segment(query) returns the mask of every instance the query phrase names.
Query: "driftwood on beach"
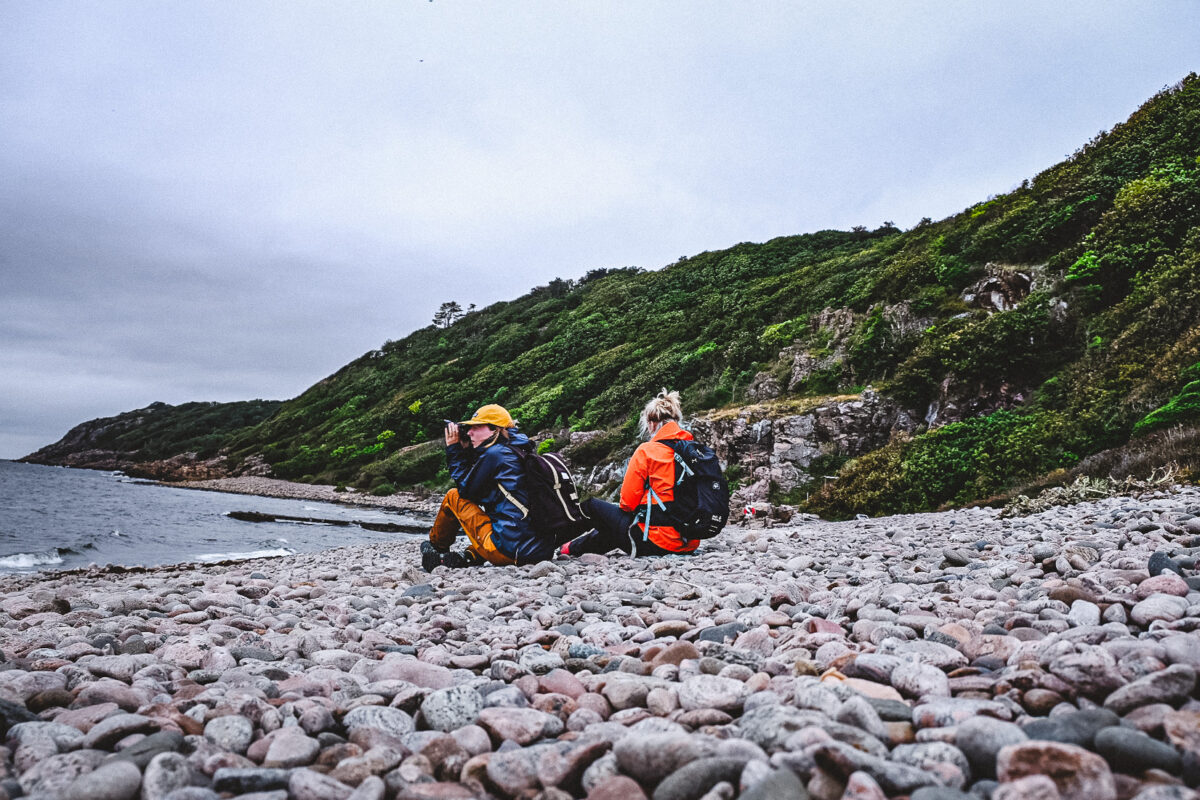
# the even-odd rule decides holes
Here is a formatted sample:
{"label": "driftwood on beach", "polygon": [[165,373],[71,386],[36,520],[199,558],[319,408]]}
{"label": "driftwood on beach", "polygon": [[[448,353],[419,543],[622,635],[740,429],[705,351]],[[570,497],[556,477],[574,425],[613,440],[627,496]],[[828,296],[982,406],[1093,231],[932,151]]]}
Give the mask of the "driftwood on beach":
{"label": "driftwood on beach", "polygon": [[361,527],[367,530],[390,533],[422,533],[427,530],[427,526],[411,524],[371,522],[359,520],[344,520],[276,514],[253,511],[229,511],[226,516],[237,520],[257,523],[264,522],[292,522],[310,524],[324,524],[345,527],[353,525]]}

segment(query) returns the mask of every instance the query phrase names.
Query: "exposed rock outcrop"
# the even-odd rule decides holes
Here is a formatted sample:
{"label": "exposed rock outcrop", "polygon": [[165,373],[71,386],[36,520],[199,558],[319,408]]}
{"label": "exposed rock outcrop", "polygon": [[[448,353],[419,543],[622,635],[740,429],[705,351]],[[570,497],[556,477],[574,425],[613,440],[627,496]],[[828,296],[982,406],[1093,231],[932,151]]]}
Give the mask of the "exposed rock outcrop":
{"label": "exposed rock outcrop", "polygon": [[981,384],[965,385],[955,380],[953,376],[947,376],[940,385],[937,399],[931,402],[923,420],[930,427],[937,427],[979,416],[985,416],[996,411],[1016,408],[1026,402],[1028,389],[1010,384],[1006,382],[993,386]]}
{"label": "exposed rock outcrop", "polygon": [[715,450],[724,464],[740,466],[750,483],[735,492],[733,500],[738,507],[766,499],[772,485],[786,491],[813,480],[812,465],[822,456],[854,457],[884,445],[897,432],[912,432],[918,423],[893,401],[867,389],[860,395],[824,399],[800,410],[794,405],[784,406],[754,405],[695,419],[689,423],[693,432]]}
{"label": "exposed rock outcrop", "polygon": [[985,267],[987,275],[962,291],[961,298],[969,307],[985,309],[989,311],[1006,311],[1015,308],[1032,290],[1035,280],[1034,269],[1018,269],[989,262]]}

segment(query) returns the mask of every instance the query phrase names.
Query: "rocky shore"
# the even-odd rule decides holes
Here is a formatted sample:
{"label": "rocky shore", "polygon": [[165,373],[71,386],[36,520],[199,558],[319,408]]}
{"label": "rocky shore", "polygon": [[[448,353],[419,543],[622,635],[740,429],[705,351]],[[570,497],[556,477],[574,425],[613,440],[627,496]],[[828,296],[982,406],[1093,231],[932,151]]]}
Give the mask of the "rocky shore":
{"label": "rocky shore", "polygon": [[322,484],[309,484],[258,476],[238,476],[162,483],[175,487],[279,498],[309,500],[433,514],[437,512],[438,502],[433,498],[402,492],[390,495],[378,496],[350,489],[340,492],[336,491],[334,486]]}
{"label": "rocky shore", "polygon": [[359,800],[487,798],[709,800],[791,798],[874,800],[1195,798],[1200,776],[1200,575],[1200,489],[1114,499],[1007,520],[988,509],[758,529],[732,528],[689,558],[584,557],[523,567],[420,571],[412,541],[217,566],[105,569],[0,578],[0,794],[52,800],[209,800],[233,796],[263,800]]}

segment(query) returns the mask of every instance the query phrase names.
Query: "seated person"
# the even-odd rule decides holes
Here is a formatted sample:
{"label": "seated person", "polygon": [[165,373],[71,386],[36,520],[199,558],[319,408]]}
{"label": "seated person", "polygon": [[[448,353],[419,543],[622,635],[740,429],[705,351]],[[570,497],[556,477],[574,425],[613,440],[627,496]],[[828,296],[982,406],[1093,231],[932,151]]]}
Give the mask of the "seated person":
{"label": "seated person", "polygon": [[[528,499],[521,460],[509,445],[528,446],[528,438],[515,430],[515,424],[509,412],[497,404],[482,406],[472,418],[460,423],[449,422],[444,430],[448,467],[455,486],[446,493],[429,534],[429,540],[421,543],[422,565],[427,572],[438,566],[458,567],[475,566],[486,562],[498,565],[527,564],[549,559],[553,553],[553,542],[537,535],[527,522]],[[470,543],[462,553],[450,551],[461,525]]]}
{"label": "seated person", "polygon": [[640,445],[631,458],[622,482],[619,507],[595,498],[583,502],[583,508],[597,528],[563,545],[558,551],[560,556],[576,556],[586,553],[604,553],[617,548],[632,555],[656,555],[691,553],[699,544],[698,540],[685,540],[671,524],[657,502],[668,503],[673,499],[676,476],[675,452],[661,441],[677,439],[692,440],[692,435],[680,427],[682,412],[679,394],[664,389],[644,407],[640,420],[641,432],[651,440]]}

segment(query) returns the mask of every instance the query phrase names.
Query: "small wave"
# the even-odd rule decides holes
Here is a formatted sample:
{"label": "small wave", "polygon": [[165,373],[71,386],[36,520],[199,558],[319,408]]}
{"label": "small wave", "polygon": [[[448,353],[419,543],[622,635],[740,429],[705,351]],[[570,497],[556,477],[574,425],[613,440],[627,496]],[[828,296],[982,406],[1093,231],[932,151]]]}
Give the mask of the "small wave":
{"label": "small wave", "polygon": [[18,553],[0,558],[0,569],[18,570],[31,569],[42,566],[57,565],[63,563],[63,559],[59,550],[55,549],[38,553]]}
{"label": "small wave", "polygon": [[251,551],[201,554],[193,557],[195,560],[204,563],[223,561],[243,560],[259,558],[278,557],[294,555],[296,551],[289,548],[276,548]]}

